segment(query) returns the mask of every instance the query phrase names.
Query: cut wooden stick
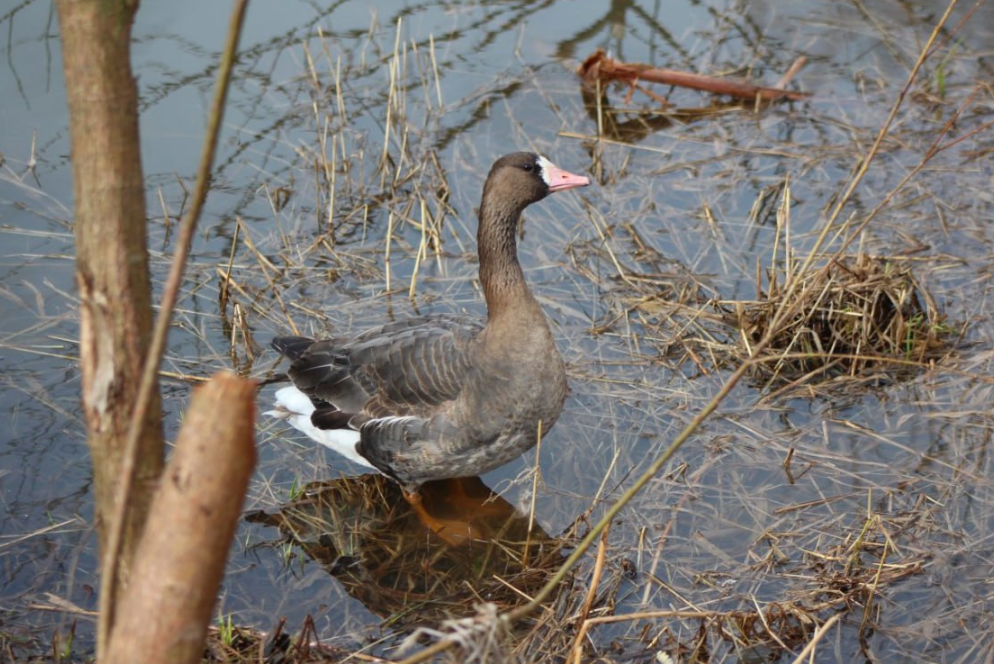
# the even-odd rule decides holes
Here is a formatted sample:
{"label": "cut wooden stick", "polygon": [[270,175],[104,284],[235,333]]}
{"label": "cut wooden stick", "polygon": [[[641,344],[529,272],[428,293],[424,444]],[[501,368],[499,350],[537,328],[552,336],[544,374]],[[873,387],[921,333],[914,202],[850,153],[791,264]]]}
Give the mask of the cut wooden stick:
{"label": "cut wooden stick", "polygon": [[[778,87],[767,87],[757,86],[747,82],[701,75],[669,69],[657,68],[637,63],[624,63],[611,58],[601,49],[597,50],[583,61],[577,73],[587,82],[616,80],[626,82],[634,88],[640,82],[653,82],[699,90],[743,99],[769,101],[782,99],[799,100],[808,97],[807,93],[786,90]],[[794,76],[807,61],[803,58],[798,58],[784,77],[784,81]]]}
{"label": "cut wooden stick", "polygon": [[205,385],[195,390],[172,456],[155,495],[136,554],[129,583],[121,598],[106,655],[107,664],[142,662],[150,664],[191,663],[200,661],[209,622],[256,457],[254,435],[256,383],[221,371]]}

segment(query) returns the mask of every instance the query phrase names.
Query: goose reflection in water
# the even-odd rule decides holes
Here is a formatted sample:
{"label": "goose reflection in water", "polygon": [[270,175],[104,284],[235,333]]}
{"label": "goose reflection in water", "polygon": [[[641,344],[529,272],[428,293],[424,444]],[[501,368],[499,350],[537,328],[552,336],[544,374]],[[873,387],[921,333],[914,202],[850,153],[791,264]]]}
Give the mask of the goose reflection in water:
{"label": "goose reflection in water", "polygon": [[311,483],[303,488],[299,498],[270,513],[257,512],[249,515],[248,520],[278,527],[284,538],[295,544],[341,582],[349,594],[379,616],[405,622],[450,615],[456,603],[487,601],[503,606],[517,605],[540,587],[561,563],[563,542],[546,534],[536,523],[529,533],[529,517],[495,494],[477,477],[426,482],[421,488],[421,507],[433,517],[430,528],[403,495],[401,487],[380,474]]}

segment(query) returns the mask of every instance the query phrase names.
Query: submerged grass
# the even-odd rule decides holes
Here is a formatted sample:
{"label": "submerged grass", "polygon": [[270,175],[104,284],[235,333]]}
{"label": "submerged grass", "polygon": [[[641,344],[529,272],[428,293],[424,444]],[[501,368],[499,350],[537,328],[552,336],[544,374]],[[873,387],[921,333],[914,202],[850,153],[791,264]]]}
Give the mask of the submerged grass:
{"label": "submerged grass", "polygon": [[[819,213],[798,199],[831,203],[842,187],[828,174],[861,162],[873,137],[867,120],[815,100],[801,112],[788,108],[726,108],[669,132],[672,155],[651,140],[680,119],[607,108],[608,95],[545,88],[552,76],[495,83],[486,100],[445,101],[442,40],[406,41],[400,24],[386,31],[375,25],[347,49],[323,32],[303,49],[309,98],[287,111],[286,121],[308,126],[307,140],[283,139],[260,188],[268,216],[233,215],[222,259],[195,264],[179,314],[169,375],[193,381],[210,361],[264,377],[278,371],[263,348],[271,330],[321,334],[351,330],[415,311],[481,309],[474,277],[472,212],[482,175],[460,188],[460,165],[488,161],[473,142],[452,147],[441,116],[468,105],[466,129],[493,115],[493,99],[531,85],[547,124],[609,126],[606,116],[639,118],[625,138],[646,145],[560,139],[557,150],[587,151],[600,183],[573,201],[556,201],[560,216],[530,210],[523,253],[568,362],[573,392],[563,418],[518,476],[497,481],[498,497],[477,487],[462,505],[451,488],[439,488],[436,508],[467,541],[454,544],[423,528],[388,481],[369,477],[332,480],[324,457],[267,423],[258,434],[264,457],[227,587],[221,626],[213,630],[204,661],[305,663],[397,659],[450,640],[456,648],[429,653],[437,661],[674,662],[902,660],[968,663],[991,657],[988,547],[994,502],[990,479],[990,322],[984,293],[993,292],[988,250],[964,243],[964,237],[984,237],[982,192],[944,196],[929,188],[929,177],[983,182],[970,157],[928,172],[929,158],[887,198],[893,216],[859,227],[870,202],[845,208],[851,222],[833,241],[815,249]],[[722,377],[744,366],[753,388],[738,390],[591,541],[591,548],[535,612],[513,623],[499,617],[529,604],[615,501],[720,389]],[[948,130],[933,118],[954,116],[942,101],[911,96],[912,116],[884,142],[891,157],[903,149],[920,157]],[[804,128],[817,138],[759,146],[765,121]],[[0,654],[22,657],[47,645],[35,636],[0,635]],[[248,569],[265,569],[279,601],[266,603],[240,581]],[[954,74],[966,50],[941,57],[945,98],[963,98]],[[508,103],[514,145],[530,144],[516,103]],[[720,191],[754,190],[756,205],[733,208]],[[884,168],[871,163],[869,199],[891,184]],[[890,49],[910,61],[904,41],[884,35]],[[72,658],[61,638],[45,659]],[[881,105],[896,93],[884,85],[867,103]],[[958,288],[978,296],[964,304]]]}

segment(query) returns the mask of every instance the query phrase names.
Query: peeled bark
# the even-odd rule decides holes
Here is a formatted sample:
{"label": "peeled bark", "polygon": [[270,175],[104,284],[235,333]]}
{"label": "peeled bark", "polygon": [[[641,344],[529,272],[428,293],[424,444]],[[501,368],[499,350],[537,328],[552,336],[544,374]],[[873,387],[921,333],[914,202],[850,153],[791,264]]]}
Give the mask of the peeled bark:
{"label": "peeled bark", "polygon": [[255,384],[223,371],[195,391],[170,460],[152,504],[148,522],[135,556],[131,584],[120,601],[105,661],[110,664],[180,664],[200,661],[209,622],[256,455],[254,443]]}
{"label": "peeled bark", "polygon": [[[73,163],[77,284],[80,298],[80,360],[82,376],[82,402],[94,472],[95,516],[101,546],[106,548],[108,527],[117,495],[122,457],[130,416],[151,334],[152,313],[146,237],[144,182],[140,157],[137,89],[130,65],[131,28],[138,2],[126,0],[57,0],[66,90],[70,116],[71,155]],[[151,489],[161,472],[164,447],[161,426],[161,408],[157,389],[142,424],[135,489],[129,499],[116,586],[119,593],[126,585],[131,558],[147,512]]]}

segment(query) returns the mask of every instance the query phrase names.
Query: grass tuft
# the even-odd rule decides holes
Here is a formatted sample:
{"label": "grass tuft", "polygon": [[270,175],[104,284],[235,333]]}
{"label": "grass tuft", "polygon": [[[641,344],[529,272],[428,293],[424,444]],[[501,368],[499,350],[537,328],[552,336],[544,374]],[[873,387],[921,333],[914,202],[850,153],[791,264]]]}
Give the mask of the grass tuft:
{"label": "grass tuft", "polygon": [[[760,355],[752,360],[756,374],[769,384],[802,381],[809,387],[816,387],[841,375],[874,381],[911,375],[947,354],[950,328],[928,292],[916,278],[909,261],[901,257],[873,256],[860,252],[854,256],[830,257],[799,274],[787,266],[768,271],[768,288],[759,291],[754,301],[724,301],[719,306],[726,314],[726,320],[739,331],[738,343],[730,347],[736,362],[749,362],[752,345],[770,331],[773,340]],[[788,315],[776,317],[778,311],[787,311]]]}

